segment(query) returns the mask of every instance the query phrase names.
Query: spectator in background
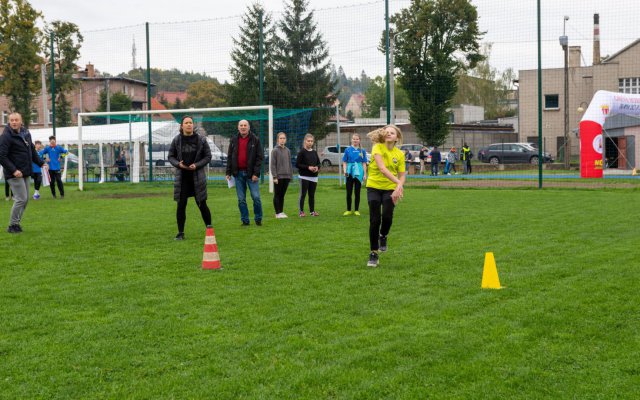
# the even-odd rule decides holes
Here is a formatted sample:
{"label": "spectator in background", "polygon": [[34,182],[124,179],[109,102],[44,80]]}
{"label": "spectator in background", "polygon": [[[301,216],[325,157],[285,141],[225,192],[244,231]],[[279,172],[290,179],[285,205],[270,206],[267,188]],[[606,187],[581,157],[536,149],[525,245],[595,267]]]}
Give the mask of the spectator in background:
{"label": "spectator in background", "polygon": [[49,136],[49,146],[46,147],[41,151],[40,156],[48,155],[49,172],[51,181],[50,187],[53,198],[57,198],[55,185],[57,184],[60,194],[60,198],[64,200],[64,188],[60,171],[62,158],[67,155],[68,151],[61,146],[57,145],[55,136]]}
{"label": "spectator in background", "polygon": [[39,167],[44,164],[38,155],[32,142],[31,135],[29,131],[22,125],[22,118],[20,114],[14,112],[9,115],[9,122],[0,136],[0,164],[3,168],[3,173],[6,181],[8,181],[13,193],[14,204],[11,211],[9,226],[6,232],[14,234],[22,232],[21,222],[23,214],[28,202],[30,178],[32,174],[32,162],[35,162]]}
{"label": "spectator in background", "polygon": [[248,186],[253,203],[253,207],[255,223],[258,227],[262,225],[263,214],[259,188],[259,180],[263,159],[263,151],[257,136],[250,131],[249,121],[245,120],[241,120],[238,124],[238,134],[232,136],[230,142],[228,150],[228,157],[226,171],[226,178],[228,182],[233,175],[235,181],[235,185],[242,226],[246,226],[250,225],[249,213],[246,200],[246,191]]}
{"label": "spectator in background", "polygon": [[413,156],[410,150],[408,149],[407,148],[404,152],[405,162],[405,171],[409,171],[410,162],[413,160]]}
{"label": "spectator in background", "polygon": [[124,181],[125,179],[125,175],[126,175],[128,171],[128,167],[126,162],[125,153],[124,151],[121,151],[120,155],[116,161],[114,165],[118,168],[115,175],[118,181]]}
{"label": "spectator in background", "polygon": [[473,154],[470,148],[467,144],[465,142],[461,150],[460,160],[463,162],[464,172],[464,174],[472,174],[471,160],[473,156]]}
{"label": "spectator in background", "polygon": [[320,166],[320,159],[317,152],[313,149],[314,137],[312,134],[306,134],[304,138],[303,147],[297,155],[296,166],[299,172],[299,178],[301,187],[299,201],[299,217],[306,217],[304,210],[305,197],[308,193],[309,210],[311,216],[320,216],[315,210],[315,193],[317,185]]}
{"label": "spectator in background", "polygon": [[[357,133],[352,135],[351,144],[345,151],[342,159],[343,163],[343,168],[346,179],[346,193],[347,211],[343,212],[343,216],[355,215],[360,216],[359,208],[361,187],[362,183],[366,181],[367,169],[367,158],[366,151],[360,147],[361,137]],[[354,211],[352,211],[352,195],[355,191]]]}
{"label": "spectator in background", "polygon": [[[32,178],[34,182],[34,190],[33,199],[37,201],[40,197],[39,190],[42,184],[42,170],[36,162],[32,162]],[[34,143],[36,151],[39,155],[43,147],[42,142],[37,139]]]}
{"label": "spectator in background", "polygon": [[420,150],[419,154],[420,164],[420,174],[424,174],[425,169],[425,165],[428,161],[427,162],[429,155],[429,151],[428,147],[424,146]]}
{"label": "spectator in background", "polygon": [[454,174],[457,174],[456,164],[455,164],[457,159],[458,159],[455,147],[452,147],[447,155],[448,169],[445,173],[449,175],[451,175],[451,171],[453,170]]}
{"label": "spectator in background", "polygon": [[430,153],[431,159],[431,176],[438,176],[439,169],[439,165],[442,160],[441,159],[441,154],[437,146],[434,146]]}
{"label": "spectator in background", "polygon": [[178,230],[175,240],[184,240],[184,228],[186,220],[186,208],[189,197],[194,197],[206,227],[211,227],[211,213],[206,203],[207,197],[207,184],[206,167],[211,160],[211,151],[208,142],[204,136],[198,135],[195,131],[193,120],[191,116],[183,116],[181,122],[179,133],[172,141],[168,155],[168,161],[176,168],[174,186],[174,199],[177,203],[176,215]]}
{"label": "spectator in background", "polygon": [[290,151],[286,146],[287,137],[284,132],[277,133],[277,144],[273,149],[270,156],[270,172],[272,176],[274,184],[274,192],[273,203],[275,211],[275,218],[279,219],[288,218],[284,211],[284,198],[290,182],[293,176],[293,170],[291,162],[291,155]]}

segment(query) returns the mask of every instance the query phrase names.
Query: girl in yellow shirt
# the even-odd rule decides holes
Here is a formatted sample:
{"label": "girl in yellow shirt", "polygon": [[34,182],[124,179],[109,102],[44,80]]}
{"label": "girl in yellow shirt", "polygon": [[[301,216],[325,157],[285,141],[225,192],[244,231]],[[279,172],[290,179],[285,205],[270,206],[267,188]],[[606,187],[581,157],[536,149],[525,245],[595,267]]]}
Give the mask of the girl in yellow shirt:
{"label": "girl in yellow shirt", "polygon": [[406,178],[405,169],[405,158],[403,152],[395,146],[402,144],[402,133],[399,128],[394,125],[389,125],[367,134],[374,144],[372,151],[372,161],[369,166],[367,184],[367,197],[370,213],[370,220],[369,235],[371,252],[369,256],[368,267],[378,267],[379,253],[387,251],[387,237],[393,221],[393,212],[396,204],[403,196],[403,187]]}

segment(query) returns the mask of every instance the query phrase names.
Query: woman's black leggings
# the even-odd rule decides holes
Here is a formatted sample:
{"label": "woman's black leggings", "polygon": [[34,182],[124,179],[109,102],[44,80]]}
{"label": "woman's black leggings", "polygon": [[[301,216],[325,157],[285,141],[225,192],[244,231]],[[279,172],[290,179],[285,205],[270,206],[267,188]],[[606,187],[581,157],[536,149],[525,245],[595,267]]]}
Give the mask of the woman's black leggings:
{"label": "woman's black leggings", "polygon": [[284,204],[284,200],[287,189],[291,179],[278,179],[278,183],[274,185],[274,192],[273,203],[276,215],[283,212]]}
{"label": "woman's black leggings", "polygon": [[382,190],[371,188],[367,188],[367,195],[370,217],[370,226],[369,230],[370,248],[373,252],[379,250],[379,235],[385,236],[389,233],[393,220],[393,214],[395,206],[391,198],[392,190]]}
{"label": "woman's black leggings", "polygon": [[351,211],[352,198],[352,194],[355,189],[355,195],[354,210],[357,211],[359,210],[360,198],[361,184],[360,180],[349,175],[346,180],[346,192],[347,210]]}
{"label": "woman's black leggings", "polygon": [[[176,216],[177,218],[178,232],[184,232],[184,228],[186,219],[186,211],[187,203],[189,198],[185,197],[180,199],[177,204],[177,209]],[[211,214],[205,200],[198,203],[196,200],[196,203],[199,209],[204,222],[206,226],[211,225]]]}
{"label": "woman's black leggings", "polygon": [[300,179],[301,188],[299,200],[299,210],[304,212],[304,208],[305,198],[308,191],[309,198],[309,211],[314,213],[315,209],[315,193],[317,185],[317,182],[313,182],[305,179]]}

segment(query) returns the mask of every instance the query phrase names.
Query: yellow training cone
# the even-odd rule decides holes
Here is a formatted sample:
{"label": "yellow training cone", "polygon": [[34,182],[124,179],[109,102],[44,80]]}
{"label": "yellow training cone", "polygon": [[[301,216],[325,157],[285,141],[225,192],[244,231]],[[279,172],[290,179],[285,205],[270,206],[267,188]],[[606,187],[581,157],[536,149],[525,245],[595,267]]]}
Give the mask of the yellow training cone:
{"label": "yellow training cone", "polygon": [[493,252],[486,252],[485,257],[481,287],[484,289],[501,289],[499,278]]}

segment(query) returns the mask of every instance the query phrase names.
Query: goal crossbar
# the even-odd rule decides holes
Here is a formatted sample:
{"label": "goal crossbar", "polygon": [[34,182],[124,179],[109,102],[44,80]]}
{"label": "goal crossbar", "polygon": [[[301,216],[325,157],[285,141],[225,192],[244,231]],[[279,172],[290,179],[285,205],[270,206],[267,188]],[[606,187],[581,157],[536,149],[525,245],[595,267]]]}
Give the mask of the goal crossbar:
{"label": "goal crossbar", "polygon": [[[240,111],[265,110],[268,112],[268,148],[273,149],[273,105],[264,105],[262,106],[221,107],[209,108],[171,109],[161,110],[122,111],[112,112],[90,112],[78,113],[78,172],[79,190],[83,191],[84,172],[83,149],[83,117],[89,117],[128,116],[139,115],[187,114],[194,115],[199,113],[210,112]],[[148,122],[148,140],[151,145],[152,139],[152,121],[149,117]],[[149,149],[149,160],[150,172],[152,167],[152,147],[150,144]],[[269,190],[273,191],[273,183],[270,175],[269,178]],[[99,143],[102,144],[102,139]]]}

